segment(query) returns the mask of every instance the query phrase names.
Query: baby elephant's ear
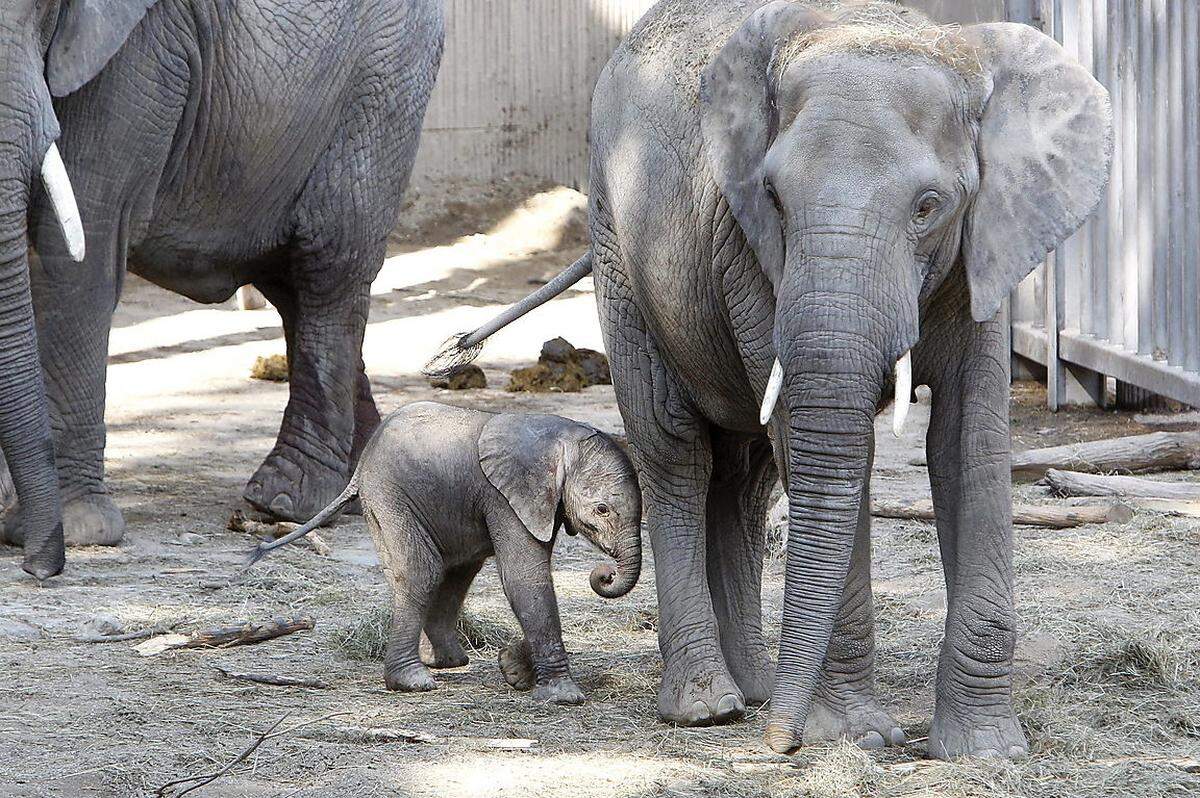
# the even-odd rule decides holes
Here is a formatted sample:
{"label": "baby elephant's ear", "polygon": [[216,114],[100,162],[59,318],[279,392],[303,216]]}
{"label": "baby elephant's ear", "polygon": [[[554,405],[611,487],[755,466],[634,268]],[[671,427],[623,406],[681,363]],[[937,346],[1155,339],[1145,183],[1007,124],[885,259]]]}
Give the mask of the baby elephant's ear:
{"label": "baby elephant's ear", "polygon": [[564,429],[571,422],[555,416],[501,414],[488,421],[479,438],[479,460],[484,474],[488,480],[503,496],[531,535],[542,542],[548,542],[553,538],[566,475]]}

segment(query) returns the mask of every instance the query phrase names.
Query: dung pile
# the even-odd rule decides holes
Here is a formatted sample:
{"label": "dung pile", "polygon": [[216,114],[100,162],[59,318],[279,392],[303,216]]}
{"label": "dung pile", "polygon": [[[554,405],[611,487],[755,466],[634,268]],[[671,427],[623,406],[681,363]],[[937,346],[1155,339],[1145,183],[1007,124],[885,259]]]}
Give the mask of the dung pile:
{"label": "dung pile", "polygon": [[608,360],[604,354],[591,349],[578,349],[563,338],[559,337],[544,343],[538,362],[533,366],[514,370],[511,374],[507,390],[511,392],[577,392],[589,386],[611,384],[611,379]]}
{"label": "dung pile", "polygon": [[445,377],[437,377],[430,379],[430,387],[452,390],[459,390],[482,389],[487,387],[487,379],[481,368],[472,364],[467,364],[455,370]]}
{"label": "dung pile", "polygon": [[250,376],[254,379],[278,382],[287,382],[289,378],[287,359],[285,355],[273,355],[265,357],[257,357],[251,369]]}

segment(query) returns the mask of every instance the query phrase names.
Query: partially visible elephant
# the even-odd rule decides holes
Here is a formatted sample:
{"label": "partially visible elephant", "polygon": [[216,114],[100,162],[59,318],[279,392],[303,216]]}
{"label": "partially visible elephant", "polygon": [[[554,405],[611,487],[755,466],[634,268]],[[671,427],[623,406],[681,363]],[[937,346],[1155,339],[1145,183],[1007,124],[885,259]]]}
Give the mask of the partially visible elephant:
{"label": "partially visible elephant", "polygon": [[[1054,41],[1031,27],[1003,23],[944,29],[893,4],[723,0],[663,0],[642,19],[605,68],[594,94],[590,210],[597,299],[618,399],[640,474],[658,581],[664,672],[658,707],[663,718],[687,724],[725,721],[770,698],[767,743],[783,753],[807,740],[846,737],[877,745],[903,740],[903,733],[875,696],[868,498],[875,414],[897,385],[896,414],[901,424],[915,379],[933,390],[928,456],[949,607],[928,748],[932,756],[1019,756],[1028,749],[1011,701],[1014,642],[1007,326],[998,311],[1012,288],[1093,210],[1106,182],[1111,156],[1111,114],[1106,91]],[[763,639],[759,598],[765,503],[777,471],[786,484],[789,512],[785,595],[777,671]]]}
{"label": "partially visible elephant", "polygon": [[[24,273],[24,219],[34,247],[32,290],[68,544],[115,544],[125,524],[104,483],[105,373],[110,325],[126,270],[200,302],[219,302],[253,282],[282,314],[289,360],[290,396],[276,445],[245,488],[249,502],[282,518],[307,519],[342,490],[359,450],[379,421],[361,358],[371,282],[381,265],[417,150],[419,131],[443,50],[442,0],[16,0],[18,12],[5,11],[0,26],[0,144],[11,179],[3,181],[5,269]],[[55,137],[75,189],[87,243],[83,265],[73,263],[45,192],[27,190],[35,166]],[[43,474],[33,488],[29,452],[6,448],[29,530],[33,508],[57,507]],[[28,316],[24,276],[4,282],[12,326]],[[0,401],[9,416],[40,400],[31,376],[5,375],[28,386],[23,405]],[[13,362],[28,371],[32,361],[24,355]]]}
{"label": "partially visible elephant", "polygon": [[500,665],[510,685],[533,690],[535,698],[565,704],[581,703],[585,697],[570,675],[551,574],[551,551],[560,527],[569,535],[581,534],[617,564],[595,566],[589,579],[594,592],[609,599],[626,595],[637,583],[641,568],[641,503],[637,479],[628,457],[612,439],[587,425],[554,415],[494,414],[429,402],[416,402],[388,415],[365,449],[345,492],[307,523],[277,541],[260,544],[252,559],[301,537],[330,520],[355,498],[362,497],[364,515],[393,591],[392,627],[385,662],[385,682],[391,690],[424,691],[436,687],[428,667],[447,668],[468,664],[458,639],[457,624],[465,595],[485,560],[494,554],[505,593],[524,632],[524,639],[501,652]]}
{"label": "partially visible elephant", "polygon": [[[788,752],[807,740],[847,737],[867,746],[901,742],[905,734],[875,696],[869,498],[875,412],[895,395],[897,429],[903,424],[915,378],[933,390],[927,454],[949,602],[928,751],[936,757],[1022,755],[1028,747],[1012,708],[1013,604],[1008,331],[999,307],[1012,288],[1085,219],[1099,201],[1111,161],[1111,111],[1106,91],[1052,40],[1030,27],[1003,23],[939,29],[918,13],[887,2],[752,0],[663,0],[640,21],[604,69],[595,91],[591,131],[590,252],[548,285],[445,351],[455,356],[592,271],[617,397],[640,475],[657,576],[664,669],[658,704],[661,718],[686,725],[725,722],[770,699],[767,743]],[[789,510],[784,606],[777,671],[762,636],[760,595],[766,502],[777,476],[784,478]]]}

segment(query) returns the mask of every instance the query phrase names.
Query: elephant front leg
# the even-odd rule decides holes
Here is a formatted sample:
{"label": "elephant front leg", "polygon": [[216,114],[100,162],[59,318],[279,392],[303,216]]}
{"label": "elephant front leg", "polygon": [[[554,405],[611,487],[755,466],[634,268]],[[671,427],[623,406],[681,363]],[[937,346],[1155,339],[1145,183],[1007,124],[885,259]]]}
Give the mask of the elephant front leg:
{"label": "elephant front leg", "polygon": [[708,491],[706,529],[708,582],[725,662],[748,704],[760,705],[769,700],[774,687],[774,663],[763,635],[761,597],[763,559],[765,555],[765,524],[770,495],[777,476],[769,443],[715,430],[711,434],[714,472]]}
{"label": "elephant front leg", "polygon": [[[378,414],[367,414],[366,405],[374,409],[365,375],[361,373],[361,351],[369,301],[369,284],[364,280],[349,280],[350,284],[331,296],[308,287],[290,290],[266,285],[262,287],[283,318],[288,344],[289,376],[289,399],[275,446],[246,486],[243,497],[253,506],[276,517],[296,521],[306,521],[335,498],[347,484],[354,456],[359,416],[369,428],[378,423]],[[331,270],[346,271],[332,264]]]}
{"label": "elephant front leg", "polygon": [[117,544],[125,534],[124,517],[112,499],[106,486],[104,460],[106,440],[105,415],[107,354],[112,315],[119,297],[118,271],[124,272],[123,256],[116,264],[111,237],[102,234],[103,224],[99,221],[89,228],[88,253],[83,265],[72,262],[51,235],[43,236],[42,257],[31,259],[32,293],[37,312],[37,329],[62,499],[64,538],[68,546]]}
{"label": "elephant front leg", "polygon": [[1013,658],[1016,637],[1013,587],[1008,358],[1004,330],[998,322],[975,326],[967,320],[955,340],[968,342],[967,355],[959,367],[931,381],[933,404],[927,443],[931,483],[947,589],[946,631],[939,661],[935,712],[927,746],[931,756],[948,759],[963,756],[1019,757],[1028,753],[1028,745],[1012,706]]}
{"label": "elephant front leg", "polygon": [[[875,648],[871,565],[870,468],[869,464],[850,565],[841,604],[829,644],[820,687],[815,697],[804,730],[805,742],[847,739],[866,749],[905,743],[905,735],[893,716],[884,709],[877,696],[874,672]],[[873,444],[868,463],[873,462]]]}

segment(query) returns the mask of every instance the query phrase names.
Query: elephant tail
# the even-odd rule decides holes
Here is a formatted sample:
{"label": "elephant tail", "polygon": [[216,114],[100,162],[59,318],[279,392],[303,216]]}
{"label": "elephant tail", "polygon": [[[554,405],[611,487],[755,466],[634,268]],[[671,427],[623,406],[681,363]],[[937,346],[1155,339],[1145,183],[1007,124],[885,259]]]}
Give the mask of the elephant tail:
{"label": "elephant tail", "polygon": [[359,495],[359,474],[357,468],[344,491],[337,498],[304,524],[286,535],[272,541],[263,541],[250,552],[245,568],[251,567],[268,552],[291,543],[308,534],[329,521],[347,505]]}
{"label": "elephant tail", "polygon": [[493,319],[471,332],[456,334],[428,361],[422,371],[428,377],[444,377],[473,362],[479,354],[486,339],[528,313],[560,295],[591,273],[593,268],[593,256],[590,250],[578,260],[534,292],[510,306]]}

